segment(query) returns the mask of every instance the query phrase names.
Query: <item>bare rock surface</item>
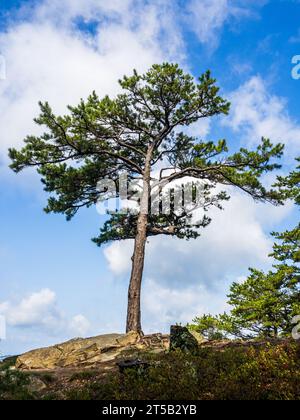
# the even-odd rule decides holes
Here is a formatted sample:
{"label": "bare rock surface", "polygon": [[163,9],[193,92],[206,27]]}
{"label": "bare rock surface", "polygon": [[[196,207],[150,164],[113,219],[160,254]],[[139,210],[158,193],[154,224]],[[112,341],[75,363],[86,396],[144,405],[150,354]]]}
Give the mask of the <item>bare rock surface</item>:
{"label": "bare rock surface", "polygon": [[147,336],[142,336],[134,332],[125,335],[117,334],[100,335],[96,337],[84,339],[76,339],[60,344],[51,347],[34,350],[19,356],[16,362],[16,368],[22,370],[51,370],[81,367],[91,367],[116,360],[131,352],[146,350],[156,352],[165,352],[169,347],[169,336],[165,336],[161,334],[155,334]]}

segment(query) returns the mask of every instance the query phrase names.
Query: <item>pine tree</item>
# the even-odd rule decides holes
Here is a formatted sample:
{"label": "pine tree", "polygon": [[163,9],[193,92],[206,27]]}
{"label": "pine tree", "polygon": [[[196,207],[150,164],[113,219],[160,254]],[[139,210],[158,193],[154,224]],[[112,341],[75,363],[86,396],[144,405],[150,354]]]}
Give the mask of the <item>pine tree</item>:
{"label": "pine tree", "polygon": [[[140,301],[146,242],[149,236],[163,235],[189,239],[199,237],[199,228],[207,226],[211,219],[206,215],[195,223],[191,223],[191,215],[184,211],[178,215],[172,205],[169,214],[152,214],[150,208],[154,180],[161,187],[188,177],[198,180],[203,184],[202,208],[207,211],[212,205],[222,209],[222,201],[229,199],[228,194],[218,186],[233,186],[245,192],[258,201],[267,201],[277,204],[281,201],[275,190],[266,190],[260,180],[262,175],[280,167],[272,158],[281,158],[283,145],[273,145],[265,138],[255,151],[243,149],[229,156],[226,140],[206,141],[186,135],[185,128],[203,119],[229,113],[230,104],[219,96],[215,81],[208,72],[201,76],[197,83],[192,76],[183,72],[178,65],[166,63],[152,66],[146,74],[140,76],[135,70],[132,76],[123,78],[120,83],[123,92],[113,99],[107,96],[101,99],[95,93],[75,107],[70,107],[66,116],[56,116],[48,103],[40,103],[41,115],[34,121],[47,129],[44,135],[26,137],[23,150],[10,149],[11,167],[16,173],[27,167],[36,167],[47,192],[51,194],[45,212],[64,213],[69,221],[82,207],[90,207],[98,202],[100,193],[97,187],[98,181],[108,177],[118,184],[120,176],[126,170],[129,182],[136,181],[142,188],[139,201],[139,211],[135,214],[112,214],[94,241],[100,246],[111,241],[133,238],[135,242],[128,298],[127,331],[141,331],[141,320]],[[159,168],[159,175],[154,179],[154,169]]]}
{"label": "pine tree", "polygon": [[[217,316],[205,316],[195,319],[193,328],[202,333],[206,334],[208,326],[213,326],[214,338],[218,335],[225,337],[231,336],[245,339],[254,337],[275,338],[282,336],[290,336],[293,328],[292,319],[300,314],[300,223],[294,229],[281,233],[272,233],[276,240],[271,256],[275,259],[273,269],[267,273],[252,268],[250,275],[244,283],[232,283],[228,297],[232,309],[230,313]],[[295,200],[296,204],[300,205],[300,167],[299,167],[287,177],[280,177],[277,184],[284,198],[291,198]]]}

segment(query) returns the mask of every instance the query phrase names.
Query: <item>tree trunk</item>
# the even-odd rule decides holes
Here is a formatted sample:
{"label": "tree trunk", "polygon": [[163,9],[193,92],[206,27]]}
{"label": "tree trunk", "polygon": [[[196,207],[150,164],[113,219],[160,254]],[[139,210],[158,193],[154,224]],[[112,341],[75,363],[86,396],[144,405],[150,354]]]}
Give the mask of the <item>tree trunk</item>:
{"label": "tree trunk", "polygon": [[149,207],[150,189],[150,179],[152,150],[149,149],[146,160],[143,184],[143,191],[140,206],[140,212],[137,224],[137,234],[135,240],[133,257],[132,258],[132,269],[128,293],[128,299],[127,322],[126,331],[127,333],[133,331],[141,333],[142,332],[141,319],[141,289],[144,266],[145,252],[147,237],[147,231]]}
{"label": "tree trunk", "polygon": [[148,219],[147,215],[140,215],[138,222],[138,232],[135,241],[134,252],[132,260],[132,269],[130,282],[129,286],[128,297],[128,302],[127,323],[126,332],[134,331],[138,332],[142,332],[141,321],[141,288],[144,265],[145,251],[146,242],[147,236],[147,225]]}

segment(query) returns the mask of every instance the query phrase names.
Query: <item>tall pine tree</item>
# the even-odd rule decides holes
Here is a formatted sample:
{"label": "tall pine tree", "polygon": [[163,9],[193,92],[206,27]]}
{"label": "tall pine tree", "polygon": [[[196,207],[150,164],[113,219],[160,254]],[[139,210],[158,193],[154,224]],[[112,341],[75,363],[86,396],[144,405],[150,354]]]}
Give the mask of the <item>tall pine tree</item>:
{"label": "tall pine tree", "polygon": [[[140,307],[141,289],[147,236],[166,235],[189,239],[199,237],[199,228],[207,226],[211,219],[206,215],[192,225],[190,214],[184,211],[180,214],[176,213],[172,205],[169,214],[151,214],[151,198],[155,182],[162,186],[189,177],[200,180],[203,186],[203,207],[206,211],[212,206],[222,207],[222,201],[229,198],[226,192],[220,190],[219,186],[233,186],[259,201],[280,202],[279,196],[272,190],[267,190],[260,181],[262,175],[279,167],[272,159],[282,157],[283,145],[273,146],[269,140],[263,139],[259,147],[253,151],[243,149],[230,155],[225,140],[214,142],[188,136],[183,129],[201,120],[228,113],[231,105],[219,96],[219,90],[208,71],[196,82],[192,76],[183,72],[176,64],[153,65],[146,74],[140,75],[135,71],[132,76],[123,78],[120,83],[123,92],[113,99],[107,96],[101,99],[94,92],[86,101],[82,100],[78,106],[70,108],[66,116],[56,116],[48,103],[40,104],[42,114],[34,121],[47,129],[44,135],[26,137],[23,150],[10,149],[11,167],[16,173],[27,167],[36,167],[47,192],[51,194],[46,208],[47,212],[64,213],[69,220],[83,207],[89,207],[96,204],[100,195],[97,185],[98,180],[109,177],[118,183],[119,176],[126,170],[129,181],[136,180],[142,188],[138,213],[113,214],[102,228],[100,234],[94,241],[99,245],[115,240],[133,238],[135,242],[128,296],[127,331],[141,331],[141,314]],[[160,171],[156,178],[153,171],[159,166]]]}

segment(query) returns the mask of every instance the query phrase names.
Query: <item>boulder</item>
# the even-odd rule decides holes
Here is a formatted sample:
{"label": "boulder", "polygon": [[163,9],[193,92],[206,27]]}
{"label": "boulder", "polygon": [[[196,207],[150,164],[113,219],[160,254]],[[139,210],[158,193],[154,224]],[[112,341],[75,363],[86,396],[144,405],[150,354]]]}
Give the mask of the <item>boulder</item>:
{"label": "boulder", "polygon": [[201,334],[196,331],[192,330],[189,330],[190,334],[196,339],[199,345],[203,345],[203,344],[207,343],[207,341]]}
{"label": "boulder", "polygon": [[22,370],[55,370],[59,368],[69,368],[90,367],[95,366],[100,363],[107,363],[122,358],[122,355],[143,350],[158,352],[164,352],[169,346],[169,338],[160,334],[156,334],[152,336],[142,336],[135,332],[131,332],[125,335],[119,334],[102,335],[97,337],[85,339],[75,339],[61,344],[46,348],[34,350],[17,357],[16,368]]}

